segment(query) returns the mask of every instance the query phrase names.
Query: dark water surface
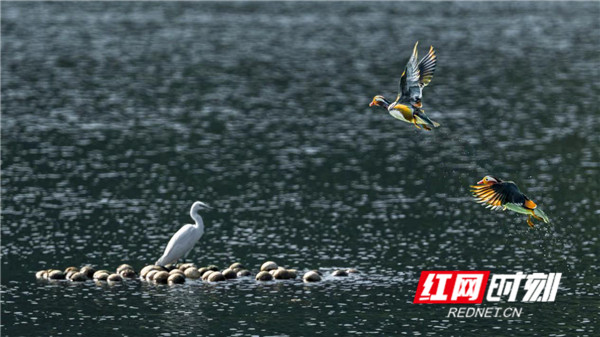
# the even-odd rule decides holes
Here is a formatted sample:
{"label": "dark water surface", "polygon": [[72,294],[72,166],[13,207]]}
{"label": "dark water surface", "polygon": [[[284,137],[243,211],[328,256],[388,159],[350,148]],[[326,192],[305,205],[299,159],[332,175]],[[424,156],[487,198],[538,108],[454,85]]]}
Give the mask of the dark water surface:
{"label": "dark water surface", "polygon": [[[172,336],[284,336],[311,335],[600,336],[600,239],[600,150],[599,93],[600,43],[600,2],[503,3],[313,3],[118,3],[2,2],[2,274],[2,336],[130,336],[149,335]],[[359,276],[307,285],[297,280],[259,284],[249,279],[217,284],[194,282],[175,287],[156,286],[134,281],[115,286],[36,283],[35,270],[87,264],[113,269],[124,261],[138,268],[157,260],[170,236],[188,219],[189,207],[194,200],[204,200],[217,209],[204,215],[207,231],[190,257],[199,265],[243,262],[255,271],[267,258],[297,269],[353,267],[363,271]],[[563,272],[555,303],[499,303],[524,308],[521,318],[446,318],[449,305],[412,305],[421,270],[489,270],[493,273]],[[384,110],[367,108],[375,93],[394,98],[398,77],[416,39],[421,42],[421,54],[433,43],[440,61],[432,83],[424,92],[425,109],[442,127],[427,134],[392,118]],[[513,181],[549,215],[553,223],[529,230],[524,216],[506,212],[492,212],[472,202],[467,189],[487,173]]]}

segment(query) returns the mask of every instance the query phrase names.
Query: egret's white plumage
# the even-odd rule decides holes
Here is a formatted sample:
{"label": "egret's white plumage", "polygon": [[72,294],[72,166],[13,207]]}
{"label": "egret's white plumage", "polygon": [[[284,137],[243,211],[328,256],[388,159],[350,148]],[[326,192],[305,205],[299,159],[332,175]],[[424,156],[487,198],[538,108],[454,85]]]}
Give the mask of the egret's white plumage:
{"label": "egret's white plumage", "polygon": [[195,222],[195,224],[186,224],[175,233],[170,240],[162,256],[156,261],[155,265],[163,266],[174,263],[179,259],[188,255],[195,244],[202,236],[204,232],[204,226],[202,218],[198,213],[199,210],[205,208],[211,208],[203,202],[197,201],[191,206],[190,215]]}

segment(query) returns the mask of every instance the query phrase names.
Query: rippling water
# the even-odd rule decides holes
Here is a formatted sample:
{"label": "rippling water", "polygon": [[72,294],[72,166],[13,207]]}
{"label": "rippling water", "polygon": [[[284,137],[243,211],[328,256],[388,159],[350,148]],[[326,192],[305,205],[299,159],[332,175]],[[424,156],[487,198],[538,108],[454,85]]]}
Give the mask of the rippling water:
{"label": "rippling water", "polygon": [[[81,335],[245,336],[256,335],[430,335],[597,336],[600,281],[599,202],[600,136],[599,108],[600,31],[598,2],[552,3],[355,3],[143,3],[2,3],[2,335]],[[113,269],[124,261],[138,268],[157,259],[171,234],[189,220],[188,209],[194,200],[208,201],[216,210],[205,214],[206,234],[189,257],[200,265],[215,264],[223,267],[240,260],[255,270],[267,259],[302,270],[353,267],[363,271],[360,275],[308,285],[293,281],[259,284],[249,279],[213,285],[194,281],[178,287],[155,286],[135,281],[116,286],[35,282],[35,270],[87,264]],[[490,270],[494,273],[563,272],[556,302],[524,304],[522,318],[447,319],[448,306],[412,304],[420,271],[433,270]],[[435,46],[440,60],[434,79],[423,95],[426,110],[442,127],[426,134],[367,105],[376,93],[394,98],[398,78],[415,41]],[[467,188],[487,173],[514,181],[550,216],[552,223],[529,230],[522,215],[490,211],[472,202]]]}

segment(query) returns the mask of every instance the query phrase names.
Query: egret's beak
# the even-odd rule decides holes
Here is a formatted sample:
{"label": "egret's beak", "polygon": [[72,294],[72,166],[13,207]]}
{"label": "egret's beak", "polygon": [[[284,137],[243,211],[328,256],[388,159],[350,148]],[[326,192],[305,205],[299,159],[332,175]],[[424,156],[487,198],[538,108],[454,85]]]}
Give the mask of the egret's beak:
{"label": "egret's beak", "polygon": [[484,180],[483,179],[479,181],[476,183],[479,185],[484,184]]}
{"label": "egret's beak", "polygon": [[375,105],[375,101],[372,101],[369,105],[369,107],[373,107],[371,106]]}

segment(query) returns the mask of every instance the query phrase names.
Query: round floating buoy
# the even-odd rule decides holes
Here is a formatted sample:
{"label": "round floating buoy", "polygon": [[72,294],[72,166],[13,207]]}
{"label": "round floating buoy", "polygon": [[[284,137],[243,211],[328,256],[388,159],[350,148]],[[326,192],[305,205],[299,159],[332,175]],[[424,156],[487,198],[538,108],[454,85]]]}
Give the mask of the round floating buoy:
{"label": "round floating buoy", "polygon": [[98,280],[102,281],[107,280],[108,276],[110,275],[107,271],[103,270],[98,270],[100,271],[96,271],[93,275],[93,278],[94,280]]}
{"label": "round floating buoy", "polygon": [[348,275],[348,273],[344,270],[335,270],[332,274],[332,276],[339,277],[347,277]]}
{"label": "round floating buoy", "polygon": [[250,276],[252,275],[250,271],[245,269],[241,270],[237,272],[237,277],[245,277]]}
{"label": "round floating buoy", "polygon": [[46,270],[41,270],[36,273],[36,279],[47,279],[48,275],[48,271]]}
{"label": "round floating buoy", "polygon": [[255,278],[258,281],[269,281],[273,279],[273,277],[269,272],[265,271],[262,271],[258,273]]}
{"label": "round floating buoy", "polygon": [[183,276],[184,274],[184,272],[182,270],[178,269],[174,269],[170,271],[169,274],[171,275],[175,274],[179,274]]}
{"label": "round floating buoy", "polygon": [[237,262],[232,264],[229,267],[229,269],[233,270],[240,269],[237,271],[241,270],[246,269],[241,263]]}
{"label": "round floating buoy", "polygon": [[119,272],[119,275],[123,278],[133,279],[137,277],[137,276],[134,270],[132,269],[124,269]]}
{"label": "round floating buoy", "polygon": [[201,279],[205,281],[209,279],[208,278],[211,274],[215,272],[216,271],[208,270],[202,274]]}
{"label": "round floating buoy", "polygon": [[277,269],[273,275],[274,278],[283,280],[284,279],[291,279],[295,277],[295,274],[293,277],[292,274],[286,269]]}
{"label": "round floating buoy", "polygon": [[127,269],[134,270],[132,266],[128,264],[121,264],[121,265],[117,267],[116,272],[117,274],[121,274],[121,270],[122,271]]}
{"label": "round floating buoy", "polygon": [[219,271],[219,268],[215,265],[210,265],[206,267],[208,270],[215,271]]}
{"label": "round floating buoy", "polygon": [[76,267],[70,266],[72,267],[67,267],[64,271],[65,274],[69,274],[67,273],[71,271],[77,272],[80,270]]}
{"label": "round floating buoy", "polygon": [[289,273],[290,279],[295,279],[297,276],[297,270],[295,269],[287,269],[288,273]]}
{"label": "round floating buoy", "polygon": [[171,284],[181,284],[185,282],[185,276],[184,278],[183,274],[175,273],[173,274],[171,274],[168,278],[168,283]]}
{"label": "round floating buoy", "polygon": [[168,272],[164,271],[160,271],[153,275],[153,279],[154,283],[161,284],[166,284],[170,275]]}
{"label": "round floating buoy", "polygon": [[209,283],[210,282],[214,282],[225,281],[226,279],[224,275],[220,272],[217,271],[213,272],[212,272],[208,278]]}
{"label": "round floating buoy", "polygon": [[79,272],[75,272],[70,275],[69,279],[74,282],[83,282],[87,280],[88,279],[86,275],[83,273]]}
{"label": "round floating buoy", "polygon": [[184,274],[185,277],[191,279],[197,279],[201,277],[201,275],[199,271],[195,267],[192,267],[185,269]]}
{"label": "round floating buoy", "polygon": [[106,280],[109,282],[113,283],[120,282],[122,281],[122,277],[118,274],[114,273],[108,276]]}
{"label": "round floating buoy", "polygon": [[58,280],[65,279],[65,274],[63,271],[57,270],[53,270],[48,273],[48,279],[53,280]]}
{"label": "round floating buoy", "polygon": [[146,265],[140,272],[140,277],[145,278],[147,278],[149,272],[154,270],[155,271],[161,271],[165,270],[161,267],[156,265]]}
{"label": "round floating buoy", "polygon": [[356,274],[360,273],[357,269],[349,268],[351,269],[347,269],[346,272],[349,274]]}
{"label": "round floating buoy", "polygon": [[261,266],[260,270],[263,271],[268,271],[276,269],[278,269],[278,265],[274,262],[272,261],[268,261],[264,263]]}
{"label": "round floating buoy", "polygon": [[305,274],[304,273],[303,280],[305,282],[316,282],[321,281],[321,276],[315,271],[310,271]]}
{"label": "round floating buoy", "polygon": [[231,269],[229,268],[227,269],[226,269],[222,272],[223,276],[227,279],[232,279],[237,278],[237,273]]}
{"label": "round floating buoy", "polygon": [[181,271],[185,271],[187,269],[192,267],[196,268],[195,264],[191,263],[184,263],[179,266],[179,270]]}
{"label": "round floating buoy", "polygon": [[70,270],[71,271],[66,272],[65,279],[70,279],[73,274],[78,273],[78,271]]}
{"label": "round floating buoy", "polygon": [[80,269],[80,272],[84,274],[90,279],[92,279],[94,274],[96,271],[95,269],[90,266],[85,266]]}
{"label": "round floating buoy", "polygon": [[156,270],[152,270],[146,274],[146,278],[145,279],[150,282],[151,281],[153,281],[154,277],[157,273],[161,272],[163,271]]}

